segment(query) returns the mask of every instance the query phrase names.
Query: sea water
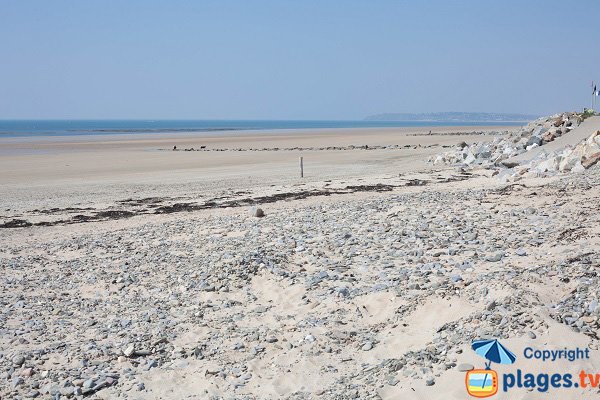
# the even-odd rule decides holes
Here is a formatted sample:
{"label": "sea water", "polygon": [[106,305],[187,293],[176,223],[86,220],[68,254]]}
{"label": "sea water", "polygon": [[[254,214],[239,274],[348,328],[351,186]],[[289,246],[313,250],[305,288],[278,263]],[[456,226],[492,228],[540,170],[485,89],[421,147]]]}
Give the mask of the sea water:
{"label": "sea water", "polygon": [[522,126],[523,122],[467,122],[403,121],[356,121],[298,120],[0,120],[0,137],[78,136],[87,135],[169,133],[199,133],[232,132],[242,130],[312,129],[317,128],[364,128],[446,126]]}

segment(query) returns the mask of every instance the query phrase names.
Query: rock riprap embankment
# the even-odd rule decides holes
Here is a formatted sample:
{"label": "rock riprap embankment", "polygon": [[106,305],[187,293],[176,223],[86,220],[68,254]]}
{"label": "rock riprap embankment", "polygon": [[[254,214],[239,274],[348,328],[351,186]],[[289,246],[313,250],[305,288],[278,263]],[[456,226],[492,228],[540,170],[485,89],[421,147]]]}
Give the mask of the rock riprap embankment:
{"label": "rock riprap embankment", "polygon": [[582,172],[586,169],[596,164],[600,159],[600,131],[596,131],[590,136],[573,147],[569,147],[549,153],[542,153],[529,162],[521,166],[514,167],[512,177],[540,177],[567,172]]}
{"label": "rock riprap embankment", "polygon": [[[436,164],[456,164],[474,168],[481,167],[495,170],[502,182],[513,182],[524,178],[552,176],[557,174],[571,172],[581,172],[597,163],[600,159],[600,131],[596,130],[587,137],[581,138],[577,136],[578,143],[560,143],[559,148],[546,151],[545,145],[575,129],[585,117],[590,115],[571,113],[564,113],[535,120],[520,130],[503,138],[499,138],[490,143],[459,144],[454,150],[439,155],[429,160]],[[528,157],[514,157],[524,154],[533,154]]]}
{"label": "rock riprap embankment", "polygon": [[431,161],[435,164],[464,164],[470,166],[497,166],[507,159],[551,142],[574,129],[582,122],[583,118],[581,114],[568,112],[540,118],[529,123],[524,127],[504,137],[499,137],[488,143],[459,144],[454,150],[435,156]]}

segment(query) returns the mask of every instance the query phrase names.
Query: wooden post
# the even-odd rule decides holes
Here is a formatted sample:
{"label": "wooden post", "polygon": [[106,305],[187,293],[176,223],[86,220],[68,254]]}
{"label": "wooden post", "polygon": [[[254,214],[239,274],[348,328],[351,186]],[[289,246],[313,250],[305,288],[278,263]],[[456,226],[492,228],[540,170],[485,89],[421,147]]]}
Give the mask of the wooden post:
{"label": "wooden post", "polygon": [[300,175],[302,179],[304,175],[303,172],[303,157],[300,157]]}

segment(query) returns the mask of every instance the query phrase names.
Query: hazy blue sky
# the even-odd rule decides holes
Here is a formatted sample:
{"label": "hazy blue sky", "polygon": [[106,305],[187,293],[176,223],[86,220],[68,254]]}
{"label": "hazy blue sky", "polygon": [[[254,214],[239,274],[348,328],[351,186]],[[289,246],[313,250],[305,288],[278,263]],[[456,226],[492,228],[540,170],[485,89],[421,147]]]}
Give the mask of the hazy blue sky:
{"label": "hazy blue sky", "polygon": [[248,0],[182,1],[0,0],[0,118],[124,118],[255,119],[360,119],[369,114],[384,112],[476,111],[539,113],[544,114],[589,106],[592,79],[600,80],[600,0],[554,1],[498,0],[450,1],[326,1],[256,1]]}

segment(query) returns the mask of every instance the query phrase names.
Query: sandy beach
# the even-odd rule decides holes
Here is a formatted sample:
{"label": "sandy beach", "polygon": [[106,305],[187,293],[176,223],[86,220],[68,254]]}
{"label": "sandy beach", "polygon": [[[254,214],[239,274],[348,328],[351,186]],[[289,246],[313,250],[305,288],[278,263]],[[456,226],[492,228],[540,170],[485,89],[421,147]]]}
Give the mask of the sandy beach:
{"label": "sandy beach", "polygon": [[600,398],[600,75],[600,52],[595,50],[600,2],[366,1],[58,1],[3,1],[0,15],[0,140],[0,400],[463,400],[481,398],[504,400],[590,400]]}
{"label": "sandy beach", "polygon": [[[359,177],[428,169],[427,157],[461,141],[491,140],[493,136],[468,134],[474,132],[503,132],[511,128],[503,126],[471,127],[437,127],[370,129],[331,129],[268,131],[242,131],[211,134],[145,134],[38,138],[0,138],[0,184],[10,196],[3,196],[1,209],[19,207],[32,199],[31,207],[36,208],[35,202],[47,199],[55,203],[49,207],[66,207],[79,204],[121,200],[131,197],[191,196],[204,194],[208,191],[279,185],[303,184],[344,177]],[[315,150],[333,146],[366,146],[387,146],[391,148],[343,150]],[[300,179],[299,156],[304,157],[305,179]],[[252,151],[236,151],[254,149],[279,149],[302,148],[306,150]],[[199,149],[205,145],[207,151],[185,152],[186,148]],[[466,135],[448,135],[463,131]],[[181,151],[172,152],[173,145]]]}
{"label": "sandy beach", "polygon": [[[3,286],[0,320],[0,397],[85,398],[116,399],[465,399],[465,371],[484,366],[483,360],[469,348],[472,339],[497,337],[517,355],[517,368],[536,373],[600,373],[597,295],[600,228],[597,211],[600,177],[598,165],[581,174],[521,180],[517,183],[502,183],[486,169],[433,165],[427,159],[461,143],[490,142],[500,135],[472,134],[476,131],[503,132],[507,127],[427,127],[195,135],[191,134],[76,137],[28,140],[0,139],[0,264]],[[522,354],[526,347],[543,349],[588,348],[592,357],[577,362],[528,360]],[[541,399],[549,397],[537,388],[511,388],[510,399]],[[555,391],[564,399],[597,398],[597,389],[586,388]],[[496,364],[498,374],[514,373],[516,367]],[[299,177],[299,156],[304,157],[305,177]],[[263,209],[265,217],[256,218],[256,207]]]}

